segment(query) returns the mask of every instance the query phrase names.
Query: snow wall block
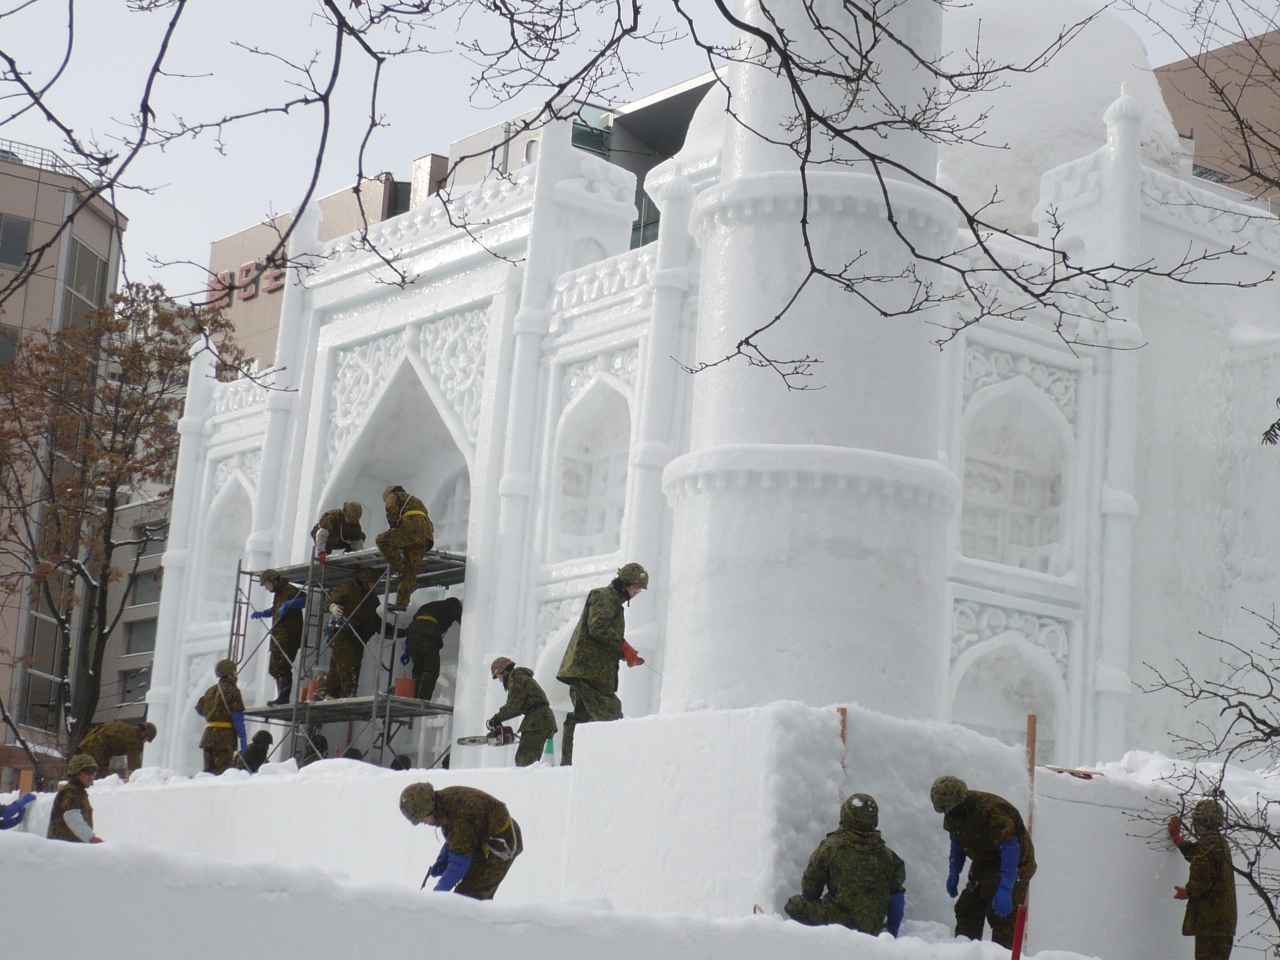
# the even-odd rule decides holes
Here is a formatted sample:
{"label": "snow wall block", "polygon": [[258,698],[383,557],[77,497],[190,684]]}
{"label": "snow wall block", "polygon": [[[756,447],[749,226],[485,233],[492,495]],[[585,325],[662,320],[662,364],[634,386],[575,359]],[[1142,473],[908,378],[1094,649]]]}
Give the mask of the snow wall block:
{"label": "snow wall block", "polygon": [[[1014,804],[1026,819],[1030,798],[1030,784],[1025,749],[1007,745],[954,724],[894,718],[853,705],[846,707],[847,717],[845,756],[846,776],[844,795],[865,791],[876,798],[880,812],[880,830],[887,844],[904,859],[907,871],[906,916],[911,919],[933,921],[954,928],[954,904],[945,891],[950,841],[942,826],[942,816],[934,811],[928,792],[936,777],[947,774],[959,776],[972,789],[999,794]],[[1046,948],[1063,946],[1052,939],[1044,941]],[[1039,884],[1039,873],[1032,884],[1033,896]]]}
{"label": "snow wall block", "polygon": [[814,847],[836,823],[843,779],[838,714],[831,708],[818,709],[790,701],[755,708],[655,715],[637,719],[585,725],[577,728],[564,895],[567,900],[604,894],[619,909],[653,912],[675,911],[716,917],[748,915],[756,904],[779,914],[786,898],[799,890],[799,878]]}

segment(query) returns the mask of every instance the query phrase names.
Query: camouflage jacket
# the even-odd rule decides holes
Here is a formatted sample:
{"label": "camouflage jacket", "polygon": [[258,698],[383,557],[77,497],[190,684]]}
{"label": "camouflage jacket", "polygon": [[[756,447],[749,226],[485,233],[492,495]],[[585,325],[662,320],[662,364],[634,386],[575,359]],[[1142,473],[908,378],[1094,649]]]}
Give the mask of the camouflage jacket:
{"label": "camouflage jacket", "polygon": [[426,641],[429,647],[439,652],[443,645],[443,635],[455,623],[460,622],[462,614],[462,604],[456,597],[424,603],[418,608],[410,625],[403,630],[403,634],[414,641]]}
{"label": "camouflage jacket", "polygon": [[342,618],[337,619],[336,623],[343,623],[352,628],[361,641],[367,641],[370,637],[378,635],[382,628],[382,619],[377,610],[377,596],[358,581],[352,581],[340,585],[331,592],[328,603],[341,606],[344,612]]}
{"label": "camouflage jacket", "polygon": [[1204,835],[1194,842],[1187,842],[1180,847],[1180,851],[1190,864],[1189,878],[1186,887],[1188,897],[1182,932],[1186,936],[1234,936],[1237,922],[1237,909],[1235,879],[1229,846],[1221,834],[1214,832]]}
{"label": "camouflage jacket", "polygon": [[217,683],[206,690],[196,707],[197,712],[205,717],[207,723],[230,726],[232,713],[241,712],[245,709],[241,693],[236,683],[227,677],[222,677]]}
{"label": "camouflage jacket", "polygon": [[64,816],[68,811],[79,810],[89,826],[93,827],[93,814],[88,794],[88,790],[74,779],[64,784],[57,792],[51,812],[47,834],[47,838],[75,842],[82,842],[66,823]]}
{"label": "camouflage jacket", "polygon": [[274,632],[277,637],[292,636],[301,638],[303,627],[303,612],[301,608],[288,611],[282,617],[279,612],[281,607],[290,600],[300,595],[301,591],[295,585],[279,580],[272,596],[272,604],[271,608],[272,618],[275,625]]}
{"label": "camouflage jacket", "polygon": [[425,539],[434,540],[434,529],[423,502],[418,498],[403,492],[393,492],[384,497],[384,503],[388,528],[395,529],[402,525],[411,530],[418,526],[422,527],[425,532]]}
{"label": "camouflage jacket", "polygon": [[976,864],[999,865],[999,846],[1010,838],[1017,838],[1020,850],[1018,880],[1028,881],[1036,869],[1033,845],[1019,811],[1005,799],[993,794],[977,791],[969,791],[965,801],[945,815],[943,827],[960,841],[968,858]]}
{"label": "camouflage jacket", "polygon": [[93,756],[99,763],[101,775],[105,776],[108,772],[104,760],[109,764],[111,758],[122,755],[127,756],[127,766],[130,773],[141,766],[144,741],[142,732],[135,724],[123,721],[112,721],[96,727],[89,732],[80,743],[78,752]]}
{"label": "camouflage jacket", "polygon": [[534,677],[532,670],[526,667],[517,667],[511,672],[506,687],[508,694],[506,702],[490,720],[499,723],[523,714],[529,719],[545,721],[549,720],[551,729],[555,730],[556,726],[547,696]]}
{"label": "camouflage jacket", "polygon": [[595,589],[589,593],[577,626],[568,645],[557,675],[558,680],[567,683],[575,679],[584,679],[598,682],[613,691],[617,691],[619,664],[625,631],[624,596],[620,591],[620,585],[616,581],[607,586]]}
{"label": "camouflage jacket", "polygon": [[452,852],[475,859],[485,856],[487,852],[486,843],[490,838],[505,832],[510,828],[511,820],[506,804],[479,789],[462,786],[452,786],[436,791],[435,819]]}
{"label": "camouflage jacket", "polygon": [[843,825],[823,840],[812,855],[802,878],[802,890],[809,899],[820,899],[825,888],[827,899],[846,913],[850,926],[867,933],[879,934],[884,927],[890,896],[905,891],[905,865],[902,859],[885,844],[878,830],[861,831]]}
{"label": "camouflage jacket", "polygon": [[341,508],[325,511],[310,533],[314,541],[319,530],[323,528],[328,531],[329,537],[326,545],[328,550],[333,550],[339,548],[349,549],[352,542],[365,540],[365,535],[359,523],[347,521]]}

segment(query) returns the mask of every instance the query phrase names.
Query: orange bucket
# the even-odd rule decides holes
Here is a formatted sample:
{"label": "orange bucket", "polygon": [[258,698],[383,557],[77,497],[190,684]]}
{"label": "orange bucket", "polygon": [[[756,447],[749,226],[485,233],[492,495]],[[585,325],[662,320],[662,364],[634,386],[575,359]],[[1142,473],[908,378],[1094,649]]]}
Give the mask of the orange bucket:
{"label": "orange bucket", "polygon": [[416,698],[416,681],[411,677],[403,677],[395,679],[394,686],[394,696],[404,698]]}
{"label": "orange bucket", "polygon": [[300,690],[299,695],[300,702],[306,702],[312,700],[323,682],[323,678],[310,679]]}

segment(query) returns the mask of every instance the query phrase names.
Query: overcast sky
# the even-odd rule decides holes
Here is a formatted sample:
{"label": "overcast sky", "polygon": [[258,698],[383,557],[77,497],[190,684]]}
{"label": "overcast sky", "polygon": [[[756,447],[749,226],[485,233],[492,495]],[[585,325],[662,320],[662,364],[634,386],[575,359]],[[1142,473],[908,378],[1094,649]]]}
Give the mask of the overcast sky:
{"label": "overcast sky", "polygon": [[[227,129],[221,140],[210,133],[140,156],[127,180],[148,190],[120,193],[117,203],[131,220],[124,244],[129,279],[165,281],[172,293],[187,294],[203,286],[202,273],[192,266],[157,267],[148,260],[207,263],[209,242],[297,205],[311,170],[320,115],[314,110],[251,120]],[[314,15],[316,0],[191,0],[168,60],[173,74],[160,79],[153,102],[162,123],[176,114],[194,122],[282,101],[296,76],[278,61],[254,54],[234,44],[269,50],[301,61],[330,46],[328,28]],[[456,48],[461,32],[441,33],[429,38],[435,54],[392,61],[385,71],[380,107],[389,126],[375,132],[366,154],[366,172],[390,171],[399,179],[409,179],[413,159],[428,153],[447,153],[450,142],[511,117],[534,100],[505,105],[471,97],[474,68]],[[75,47],[69,67],[49,98],[50,106],[72,124],[78,134],[108,142],[137,107],[141,83],[163,33],[170,12],[130,13],[122,0],[97,0],[76,4]],[[368,116],[368,63],[349,42],[344,53],[344,77],[335,106],[332,153],[321,175],[321,196],[355,181],[355,149]],[[0,20],[0,47],[16,55],[35,81],[45,82],[62,57],[67,3],[37,2],[15,17]],[[707,70],[705,57],[688,43],[659,49],[641,46],[631,53],[635,95],[639,97]],[[62,151],[61,136],[33,110],[0,127],[0,137]],[[1176,48],[1131,14],[1125,17],[1144,38],[1155,65],[1179,58]],[[316,69],[320,76],[329,68],[327,58]]]}

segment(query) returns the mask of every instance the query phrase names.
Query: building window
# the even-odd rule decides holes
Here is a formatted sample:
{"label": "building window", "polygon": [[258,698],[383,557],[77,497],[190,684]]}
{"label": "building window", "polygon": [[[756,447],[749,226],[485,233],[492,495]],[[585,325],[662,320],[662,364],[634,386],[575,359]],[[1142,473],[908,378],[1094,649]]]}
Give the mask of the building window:
{"label": "building window", "polygon": [[132,670],[120,671],[119,680],[121,691],[120,704],[143,703],[149,689],[150,673],[150,667]]}
{"label": "building window", "polygon": [[126,651],[128,655],[153,652],[155,648],[157,629],[157,619],[152,619],[135,621],[126,624]]}
{"label": "building window", "polygon": [[0,264],[20,268],[26,264],[29,247],[32,221],[26,219],[3,214],[0,218]]}
{"label": "building window", "polygon": [[630,245],[632,249],[646,245],[656,240],[658,235],[659,215],[658,208],[638,184],[636,198],[636,205],[639,216],[633,223],[632,236]]}
{"label": "building window", "polygon": [[[163,553],[166,548],[167,538],[167,528],[161,528],[157,530],[153,528],[150,532],[150,538],[139,550],[139,555],[143,557],[155,556]],[[134,528],[133,539],[141,541],[148,536],[148,528],[144,526]]]}
{"label": "building window", "polygon": [[67,265],[66,282],[62,322],[64,326],[82,321],[95,309],[102,306],[105,300],[107,263],[79,241],[72,238],[70,258]]}
{"label": "building window", "polygon": [[0,323],[0,365],[5,365],[12,362],[15,356],[21,333],[20,328]]}
{"label": "building window", "polygon": [[161,590],[162,579],[161,570],[156,570],[135,574],[133,579],[132,598],[131,605],[139,605],[150,604],[159,602]]}

